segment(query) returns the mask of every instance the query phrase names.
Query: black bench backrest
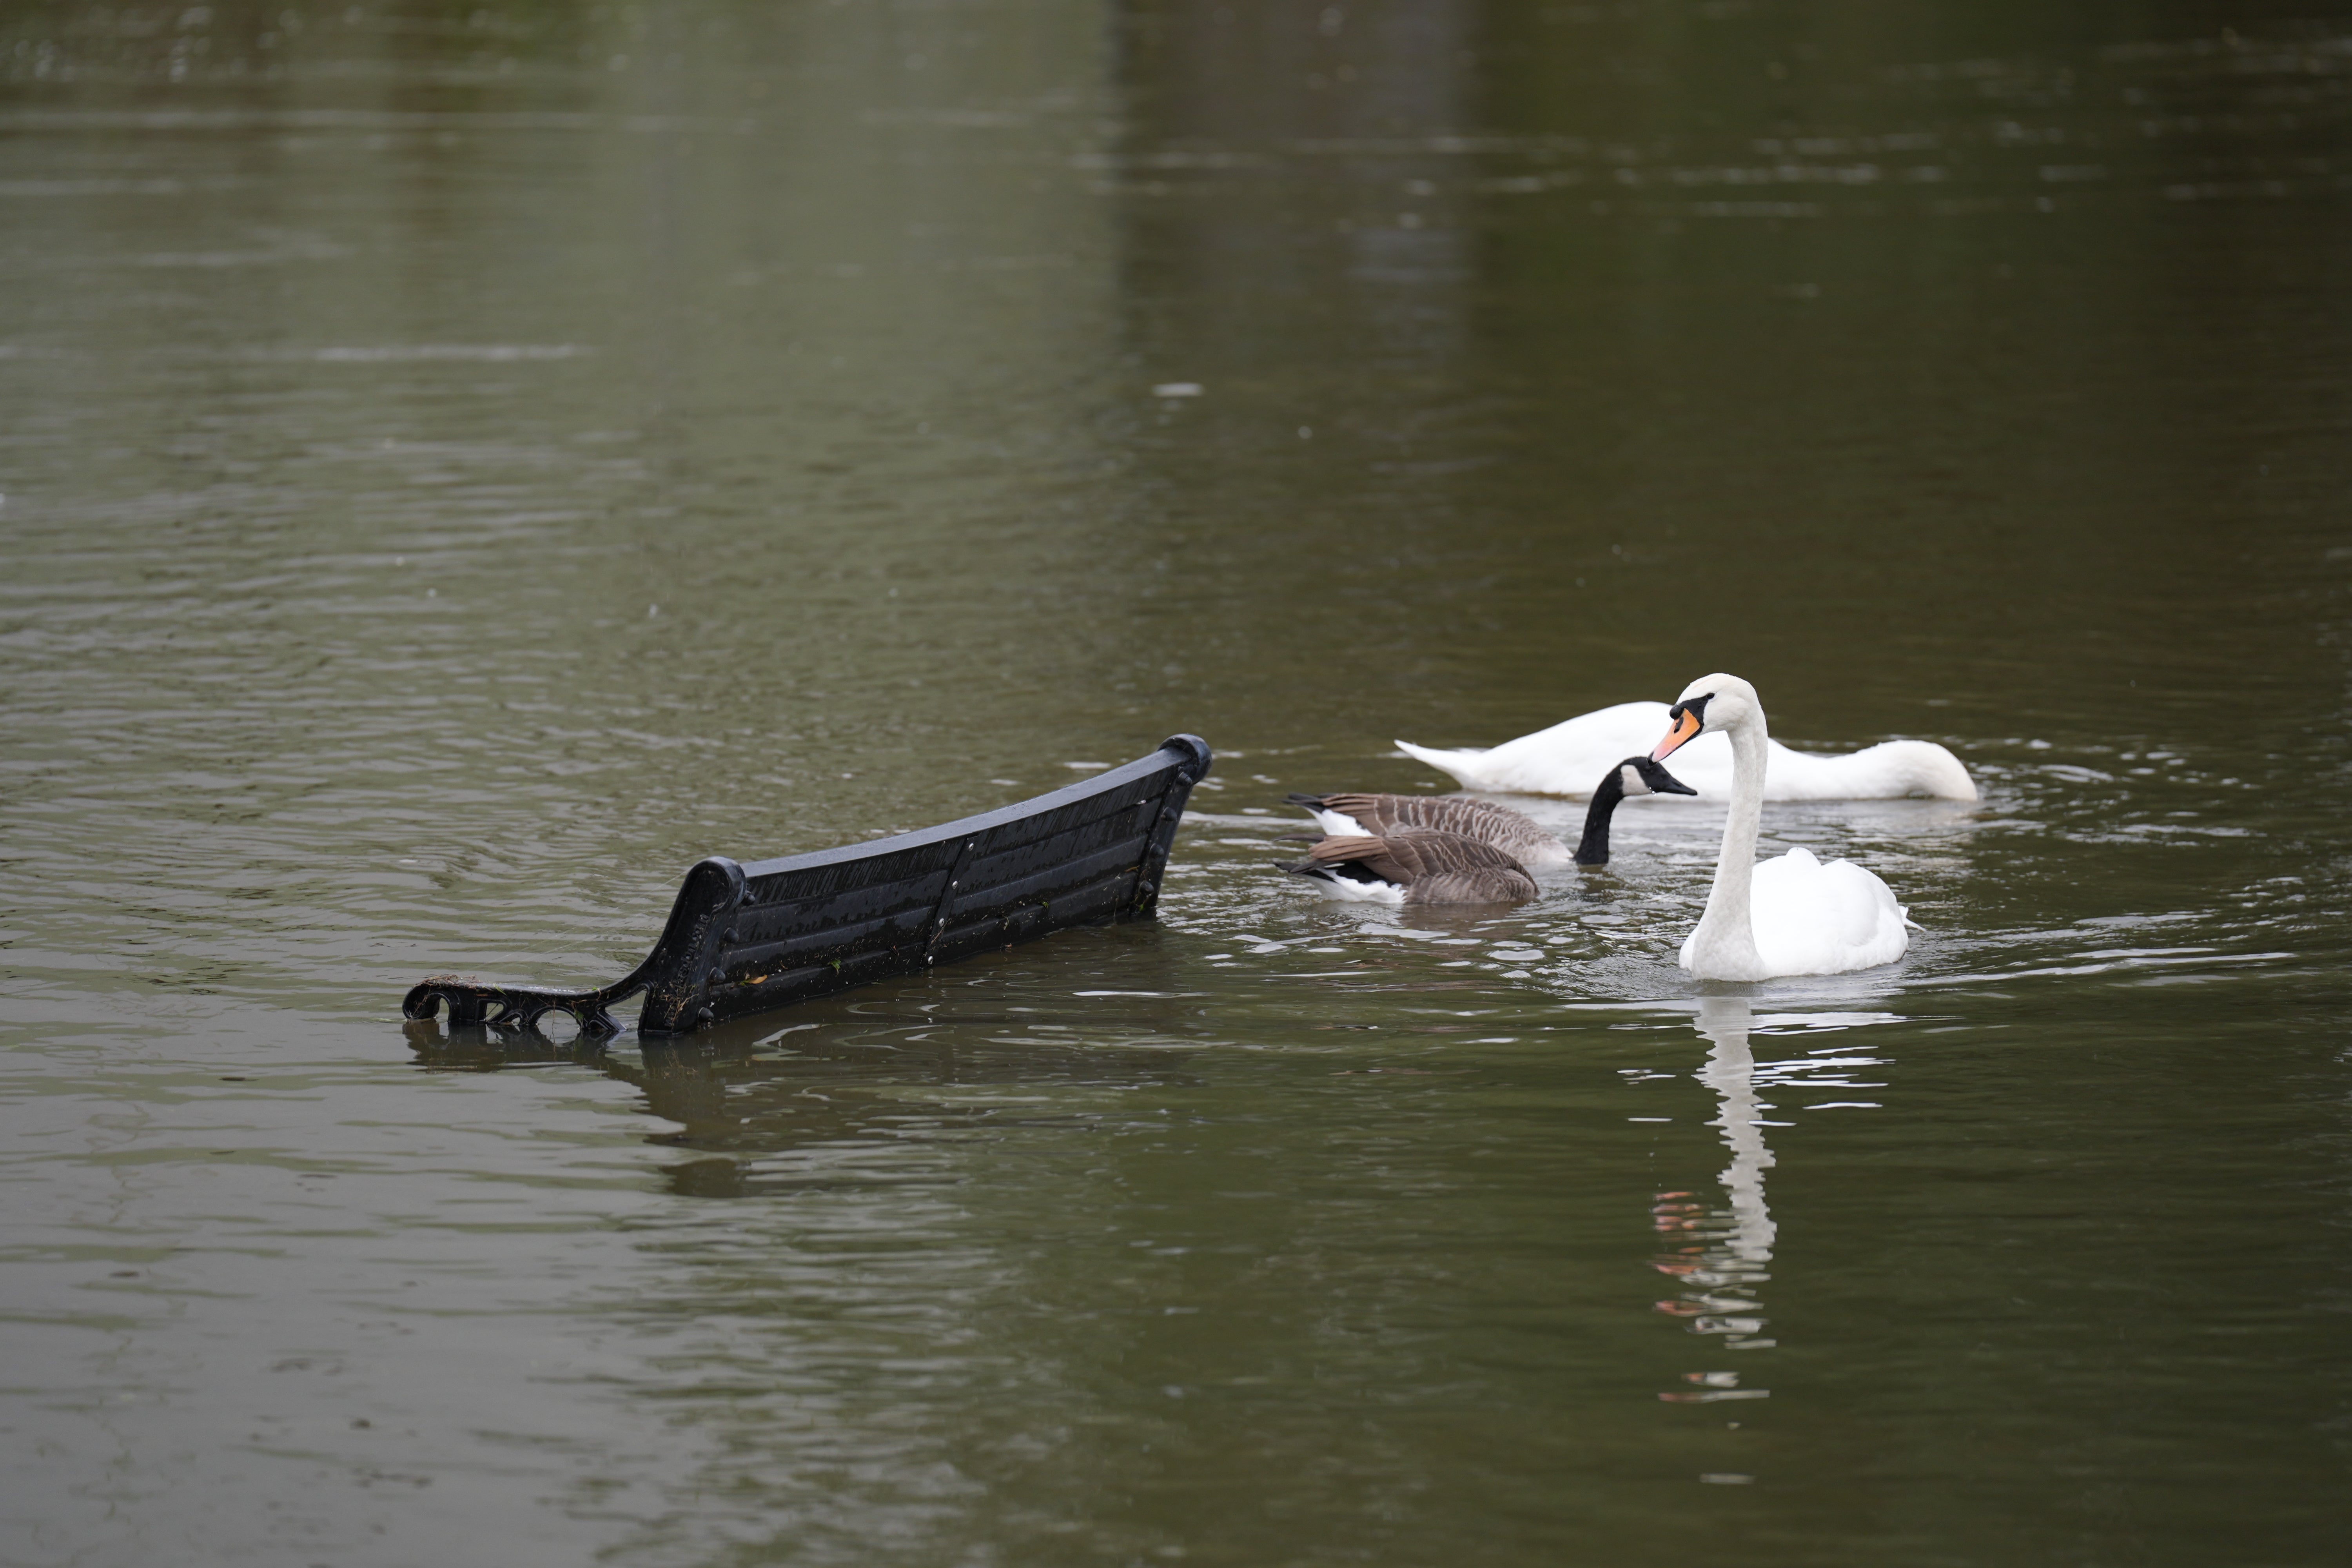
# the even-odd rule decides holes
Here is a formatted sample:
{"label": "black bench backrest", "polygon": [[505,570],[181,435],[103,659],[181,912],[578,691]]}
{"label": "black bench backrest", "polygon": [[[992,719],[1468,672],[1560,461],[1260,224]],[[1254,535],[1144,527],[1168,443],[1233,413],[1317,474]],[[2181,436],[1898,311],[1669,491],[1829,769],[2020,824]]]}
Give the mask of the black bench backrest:
{"label": "black bench backrest", "polygon": [[661,942],[636,976],[648,989],[638,1027],[643,1034],[678,1033],[1081,925],[1153,913],[1172,841],[1191,790],[1208,771],[1212,753],[1198,737],[1180,734],[1151,755],[1040,797],[952,823],[866,844],[746,864],[712,857],[689,872]]}
{"label": "black bench backrest", "polygon": [[606,1037],[621,1027],[608,1008],[641,990],[646,994],[638,1026],[643,1035],[674,1035],[1082,924],[1151,915],[1190,790],[1209,772],[1213,754],[1200,738],[1179,734],[1149,756],[1043,796],[938,827],[827,851],[744,864],[716,856],[698,863],[688,873],[655,950],[625,979],[591,992],[502,985],[451,975],[432,976],[411,990],[402,1006],[407,1018],[425,1021],[446,1004],[451,1026],[529,1029],[552,1010],[569,1014],[589,1036]]}

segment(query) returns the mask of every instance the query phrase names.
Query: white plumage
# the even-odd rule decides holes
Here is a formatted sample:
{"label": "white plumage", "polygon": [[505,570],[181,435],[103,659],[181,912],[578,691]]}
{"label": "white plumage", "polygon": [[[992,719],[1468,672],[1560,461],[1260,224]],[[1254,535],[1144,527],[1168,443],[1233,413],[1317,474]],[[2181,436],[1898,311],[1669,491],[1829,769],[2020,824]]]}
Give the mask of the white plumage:
{"label": "white plumage", "polygon": [[[1402,752],[1455,777],[1465,787],[1492,792],[1583,796],[1619,758],[1647,751],[1668,720],[1665,703],[1632,702],[1595,710],[1487,750],[1446,751],[1395,742]],[[1964,765],[1946,747],[1927,742],[1895,740],[1842,755],[1806,754],[1770,742],[1761,799],[1776,801],[1898,797],[1917,795],[1973,801],[1979,794]],[[1708,732],[1675,752],[1674,773],[1703,799],[1722,800],[1731,795],[1733,764],[1729,739]]]}
{"label": "white plumage", "polygon": [[1690,743],[1706,735],[1722,735],[1732,752],[1731,800],[1714,881],[1703,917],[1681,948],[1680,963],[1701,979],[1750,981],[1790,975],[1842,973],[1894,962],[1908,948],[1908,916],[1884,881],[1868,869],[1843,858],[1825,864],[1802,847],[1759,865],[1754,859],[1763,802],[1763,777],[1769,744],[1765,716],[1752,686],[1738,678],[1716,674],[1693,682],[1667,715],[1675,725],[1652,755],[1675,757],[1677,774]]}
{"label": "white plumage", "polygon": [[1308,807],[1308,812],[1328,837],[1356,837],[1373,836],[1370,828],[1345,813],[1322,807]]}
{"label": "white plumage", "polygon": [[1313,885],[1324,897],[1340,901],[1356,901],[1398,906],[1405,904],[1407,889],[1404,885],[1382,880],[1358,880],[1343,875],[1311,879]]}
{"label": "white plumage", "polygon": [[[1906,913],[1881,877],[1843,858],[1826,863],[1801,846],[1753,867],[1748,911],[1759,961],[1765,976],[1837,973],[1894,962],[1907,950]],[[1681,966],[1697,972],[1693,957],[1699,934],[1695,929],[1680,949]]]}

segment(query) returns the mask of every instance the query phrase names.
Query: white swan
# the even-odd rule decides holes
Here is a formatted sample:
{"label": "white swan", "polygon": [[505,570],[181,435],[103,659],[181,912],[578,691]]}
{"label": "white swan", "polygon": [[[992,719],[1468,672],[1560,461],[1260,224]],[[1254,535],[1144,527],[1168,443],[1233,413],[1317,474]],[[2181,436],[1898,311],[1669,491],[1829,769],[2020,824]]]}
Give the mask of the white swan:
{"label": "white swan", "polygon": [[[1455,777],[1467,789],[1496,792],[1581,796],[1622,756],[1642,750],[1669,718],[1664,703],[1632,702],[1599,710],[1487,750],[1444,751],[1395,742],[1402,752]],[[1895,740],[1844,755],[1805,754],[1771,742],[1761,798],[1774,801],[1901,797],[1915,795],[1975,801],[1979,794],[1964,765],[1948,749],[1933,742]],[[1733,761],[1728,740],[1710,733],[1677,756],[1675,773],[1705,799],[1722,800],[1732,793]]]}
{"label": "white swan", "polygon": [[1769,743],[1765,715],[1752,686],[1736,677],[1716,674],[1693,682],[1667,712],[1673,727],[1651,754],[1661,761],[1702,734],[1723,734],[1732,752],[1731,800],[1713,887],[1702,918],[1681,949],[1680,964],[1700,979],[1750,981],[1787,975],[1834,973],[1892,963],[1908,948],[1907,916],[1882,879],[1843,858],[1824,865],[1801,846],[1759,866],[1755,861]]}

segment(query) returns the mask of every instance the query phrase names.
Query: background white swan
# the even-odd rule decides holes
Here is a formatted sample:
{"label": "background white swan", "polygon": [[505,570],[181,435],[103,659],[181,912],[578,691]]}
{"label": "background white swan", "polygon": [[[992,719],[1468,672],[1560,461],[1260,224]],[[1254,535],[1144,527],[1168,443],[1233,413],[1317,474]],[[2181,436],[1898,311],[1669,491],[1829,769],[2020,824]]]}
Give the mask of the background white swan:
{"label": "background white swan", "polygon": [[1692,683],[1667,713],[1672,728],[1652,754],[1656,761],[1675,754],[1677,772],[1688,777],[1679,759],[1686,743],[1706,735],[1722,735],[1731,752],[1731,800],[1714,883],[1703,916],[1679,952],[1681,965],[1701,979],[1751,981],[1786,975],[1834,973],[1891,963],[1908,948],[1907,916],[1884,881],[1873,872],[1843,858],[1825,864],[1801,847],[1759,867],[1755,860],[1769,743],[1765,715],[1752,686],[1736,677],[1717,673]]}
{"label": "background white swan", "polygon": [[[1669,718],[1665,703],[1629,702],[1587,713],[1487,750],[1444,751],[1396,742],[1402,751],[1454,776],[1467,788],[1497,792],[1582,796],[1619,758],[1645,750]],[[1964,765],[1946,748],[1933,742],[1895,740],[1843,755],[1811,754],[1769,742],[1761,798],[1770,800],[1885,798],[1918,795],[1963,800],[1976,800],[1979,794]],[[1677,753],[1674,773],[1705,799],[1722,800],[1731,794],[1733,762],[1728,738],[1710,732]]]}

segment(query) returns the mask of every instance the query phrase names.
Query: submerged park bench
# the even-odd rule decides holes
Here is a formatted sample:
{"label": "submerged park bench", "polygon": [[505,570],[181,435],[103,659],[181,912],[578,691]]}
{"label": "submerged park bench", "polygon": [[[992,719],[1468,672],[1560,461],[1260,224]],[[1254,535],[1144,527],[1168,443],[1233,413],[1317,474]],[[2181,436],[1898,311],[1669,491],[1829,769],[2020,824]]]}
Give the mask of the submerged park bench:
{"label": "submerged park bench", "polygon": [[986,814],[868,843],[745,864],[712,856],[690,868],[654,951],[628,976],[600,989],[578,992],[488,984],[450,975],[430,977],[408,992],[402,1007],[408,1019],[430,1019],[446,1005],[450,1025],[529,1030],[551,1011],[570,1016],[586,1037],[607,1038],[623,1028],[608,1009],[641,991],[646,994],[636,1026],[642,1036],[674,1035],[1025,942],[1073,926],[1152,917],[1177,829],[1192,789],[1210,770],[1213,754],[1199,737],[1180,733],[1151,754],[1073,785]]}

